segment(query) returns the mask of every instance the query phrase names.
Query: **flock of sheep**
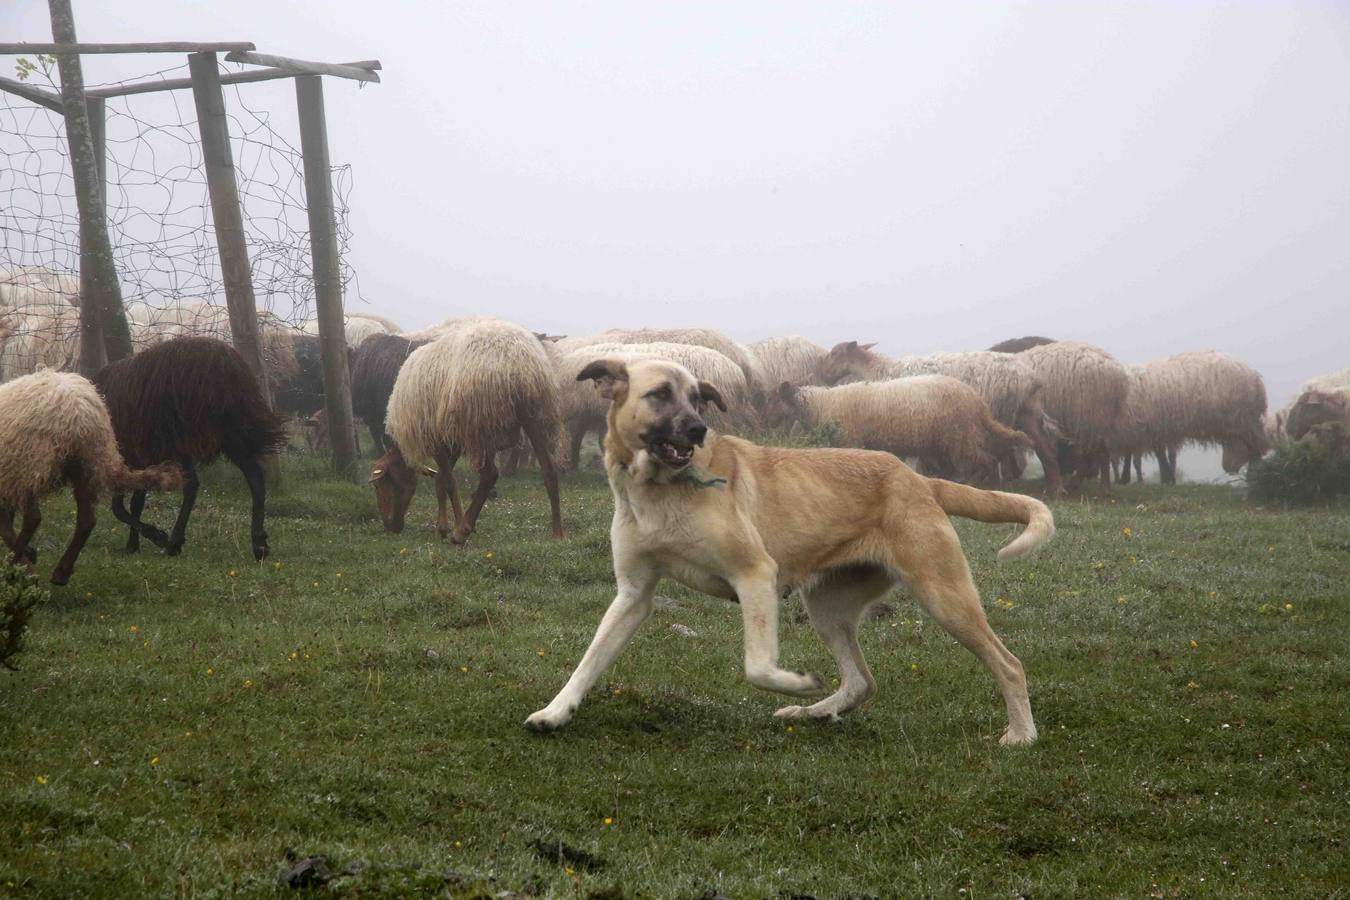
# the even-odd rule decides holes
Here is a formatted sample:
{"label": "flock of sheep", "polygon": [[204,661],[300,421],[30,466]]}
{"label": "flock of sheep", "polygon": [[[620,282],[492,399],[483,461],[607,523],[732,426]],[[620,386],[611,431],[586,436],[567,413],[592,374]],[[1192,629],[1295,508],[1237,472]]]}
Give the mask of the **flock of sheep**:
{"label": "flock of sheep", "polygon": [[[1104,350],[1084,343],[1025,337],[982,350],[890,358],[854,340],[827,349],[801,337],[777,337],[746,345],[710,328],[611,330],[584,337],[554,337],[491,317],[458,318],[408,333],[381,316],[354,312],[346,319],[354,414],[367,425],[378,457],[370,476],[386,528],[399,531],[421,476],[435,480],[440,534],[460,543],[468,538],[499,474],[498,454],[533,454],[548,490],[554,537],[563,537],[557,469],[578,465],[585,436],[605,430],[606,401],[576,374],[596,358],[674,360],[719,388],[728,408],[704,411],[713,429],[754,433],[769,429],[823,429],[840,445],[885,451],[916,460],[928,475],[995,484],[1022,474],[1027,452],[1037,455],[1051,496],[1093,477],[1107,489],[1116,463],[1124,481],[1146,452],[1156,455],[1163,481],[1174,481],[1176,451],[1187,442],[1221,446],[1225,471],[1235,473],[1280,440],[1297,439],[1323,422],[1350,424],[1350,369],[1308,382],[1290,405],[1268,417],[1264,384],[1256,371],[1220,351],[1187,352],[1138,366],[1125,366]],[[96,498],[112,492],[114,514],[130,528],[129,551],[144,537],[174,554],[181,550],[196,492],[196,469],[222,453],[242,470],[253,494],[252,545],[257,559],[268,553],[262,459],[286,444],[285,414],[310,422],[323,411],[322,378],[316,330],[261,317],[265,361],[276,404],[270,410],[239,355],[219,337],[230,333],[224,308],[196,302],[160,307],[131,304],[127,311],[137,353],[100,372],[95,385],[67,371],[78,367],[78,285],[68,277],[40,270],[0,273],[0,531],[15,557],[30,559],[40,497],[70,482],[80,509],[76,532],[52,579],[64,584],[92,524]],[[183,502],[171,534],[141,520],[146,490],[183,488]],[[477,485],[464,509],[452,473],[461,455],[477,471]],[[21,532],[12,529],[15,512],[25,515]]]}

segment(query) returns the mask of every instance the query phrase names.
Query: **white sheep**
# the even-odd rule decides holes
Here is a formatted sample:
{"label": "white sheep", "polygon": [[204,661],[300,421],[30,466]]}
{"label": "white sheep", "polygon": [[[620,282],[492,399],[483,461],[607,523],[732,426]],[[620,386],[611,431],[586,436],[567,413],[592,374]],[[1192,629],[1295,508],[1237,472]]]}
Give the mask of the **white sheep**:
{"label": "white sheep", "polygon": [[17,377],[32,374],[42,368],[64,371],[77,369],[81,358],[80,321],[79,309],[59,300],[49,300],[6,310],[0,313],[0,381],[7,381]]}
{"label": "white sheep", "polygon": [[78,275],[59,272],[43,266],[30,266],[8,269],[0,269],[0,309],[60,303],[75,307],[80,307],[80,287]]}
{"label": "white sheep", "polygon": [[[95,506],[101,494],[152,489],[173,490],[182,485],[182,471],[172,464],[129,470],[119,451],[108,411],[92,383],[77,374],[45,370],[0,384],[0,535],[17,559],[36,561],[29,544],[41,521],[40,500],[66,483],[71,483],[78,511],[74,533],[51,578],[55,584],[66,584],[82,548],[96,523]],[[16,536],[13,526],[15,512],[23,513],[23,527]]]}
{"label": "white sheep", "polygon": [[[1020,431],[1029,437],[1045,472],[1047,493],[1055,495],[1061,492],[1056,443],[1059,433],[1053,417],[1047,415],[1041,397],[1044,384],[1029,364],[1018,355],[988,351],[942,352],[894,359],[873,350],[874,345],[850,341],[837,344],[817,365],[817,373],[825,384],[834,384],[847,379],[880,380],[924,374],[940,374],[959,379],[977,391],[988,405],[995,419],[1009,428]],[[1022,469],[1016,453],[1009,453],[999,461],[1009,474],[1020,474]]]}
{"label": "white sheep", "polygon": [[1121,421],[1130,387],[1130,378],[1126,368],[1107,352],[1094,346],[1079,342],[1059,341],[1033,347],[1016,355],[1017,359],[1026,361],[1044,386],[1041,395],[1042,406],[1058,427],[1077,459],[1075,468],[1085,477],[1100,473],[1102,490],[1110,490],[1110,450]]}
{"label": "white sheep", "polygon": [[786,382],[795,385],[824,385],[818,368],[829,353],[825,348],[804,337],[791,335],[770,338],[752,343],[749,347],[757,360],[767,385],[773,389]]}
{"label": "white sheep", "polygon": [[643,328],[639,329],[612,329],[589,337],[567,338],[559,341],[559,350],[564,353],[587,346],[610,343],[633,344],[668,343],[700,346],[717,351],[733,361],[741,369],[750,392],[752,404],[757,406],[762,402],[771,386],[761,369],[758,361],[751,350],[723,333],[708,328]]}
{"label": "white sheep", "polygon": [[586,434],[593,431],[603,437],[610,402],[600,395],[592,381],[577,382],[577,374],[590,363],[603,358],[619,359],[627,363],[645,359],[660,359],[678,363],[686,368],[699,380],[705,381],[717,387],[728,408],[727,414],[711,407],[703,410],[709,425],[720,432],[736,425],[754,427],[758,422],[758,416],[751,403],[751,395],[742,370],[736,363],[719,352],[703,346],[665,342],[640,344],[598,343],[559,353],[555,359],[562,420],[569,438],[567,463],[574,467],[578,464],[580,448]]}
{"label": "white sheep", "polygon": [[1266,392],[1260,374],[1229,355],[1216,351],[1197,351],[1182,353],[1129,368],[1130,387],[1113,444],[1113,453],[1129,458],[1150,451],[1158,457],[1161,476],[1164,483],[1175,483],[1175,471],[1172,462],[1181,446],[1189,442],[1222,446],[1224,471],[1235,475],[1248,461],[1258,458],[1269,447],[1262,420],[1266,411]]}
{"label": "white sheep", "polygon": [[842,446],[887,451],[902,457],[918,457],[926,472],[943,477],[963,476],[984,480],[997,480],[997,457],[1015,447],[1031,447],[1030,438],[997,422],[986,403],[972,387],[957,379],[942,375],[921,375],[880,381],[852,383],[830,387],[783,385],[778,392],[781,409],[769,406],[773,424],[784,425],[792,417],[808,428],[831,424],[839,430]]}
{"label": "white sheep", "polygon": [[[451,540],[462,544],[474,528],[478,514],[498,475],[493,456],[515,445],[522,430],[532,445],[549,496],[554,537],[563,538],[555,459],[561,429],[558,395],[553,365],[536,335],[521,326],[500,320],[475,318],[412,352],[401,367],[388,403],[386,430],[396,444],[375,465],[371,474],[386,529],[400,531],[416,485],[416,474],[429,459],[437,463],[438,529],[444,537],[449,531],[445,506],[447,494],[453,504],[457,523]],[[461,515],[452,469],[463,452],[478,470],[479,479],[468,509]]]}

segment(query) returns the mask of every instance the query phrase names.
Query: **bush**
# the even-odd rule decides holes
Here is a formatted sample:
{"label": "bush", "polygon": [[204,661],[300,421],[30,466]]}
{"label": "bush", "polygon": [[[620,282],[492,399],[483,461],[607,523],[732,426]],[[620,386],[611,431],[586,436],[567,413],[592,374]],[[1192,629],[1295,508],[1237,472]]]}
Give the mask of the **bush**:
{"label": "bush", "polygon": [[1247,479],[1250,499],[1259,502],[1272,502],[1293,505],[1326,504],[1350,499],[1350,454],[1345,431],[1338,425],[1324,425],[1316,428],[1299,441],[1278,446],[1271,454],[1250,464]]}
{"label": "bush", "polygon": [[20,650],[31,613],[38,605],[49,598],[49,591],[24,566],[16,564],[6,556],[0,563],[0,667],[15,668],[10,661]]}

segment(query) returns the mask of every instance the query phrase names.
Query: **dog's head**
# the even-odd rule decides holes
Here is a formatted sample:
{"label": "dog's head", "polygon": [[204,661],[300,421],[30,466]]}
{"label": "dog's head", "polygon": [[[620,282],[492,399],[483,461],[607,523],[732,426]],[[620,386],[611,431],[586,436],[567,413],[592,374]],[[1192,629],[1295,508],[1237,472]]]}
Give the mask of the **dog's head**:
{"label": "dog's head", "polygon": [[698,380],[682,366],[662,360],[642,360],[630,362],[609,358],[594,361],[585,366],[577,376],[578,381],[594,380],[601,395],[611,401],[610,436],[631,458],[644,450],[660,465],[676,470],[685,469],[691,462],[696,448],[702,446],[708,430],[700,411],[709,402],[725,412],[727,407],[718,389],[707,382]]}

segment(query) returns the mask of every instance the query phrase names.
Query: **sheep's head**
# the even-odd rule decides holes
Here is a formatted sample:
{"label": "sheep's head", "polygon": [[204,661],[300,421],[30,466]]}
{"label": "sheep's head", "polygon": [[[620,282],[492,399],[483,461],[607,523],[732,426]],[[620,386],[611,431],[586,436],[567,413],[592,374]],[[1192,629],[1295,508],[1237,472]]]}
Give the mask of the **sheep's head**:
{"label": "sheep's head", "polygon": [[871,352],[876,343],[860,344],[856,341],[838,343],[816,364],[817,374],[822,384],[833,385],[852,379],[866,379],[869,371],[876,365],[876,355]]}
{"label": "sheep's head", "polygon": [[771,428],[786,429],[805,422],[805,411],[800,394],[800,388],[785,380],[766,398],[762,408],[764,425]]}
{"label": "sheep's head", "polygon": [[[379,511],[386,530],[392,533],[400,533],[404,528],[406,512],[416,491],[418,474],[406,461],[398,448],[393,447],[377,460],[369,477],[369,483],[374,486]],[[422,474],[435,475],[434,470],[421,466]]]}
{"label": "sheep's head", "polygon": [[726,404],[717,388],[707,382],[698,380],[683,366],[663,360],[638,360],[630,364],[614,359],[600,359],[587,364],[576,377],[578,381],[592,380],[603,397],[611,401],[605,452],[617,452],[619,461],[625,464],[644,451],[658,464],[678,470],[688,467],[697,448],[702,446],[708,430],[701,416],[701,410],[706,403],[712,403],[725,412]]}
{"label": "sheep's head", "polygon": [[1285,429],[1290,440],[1300,440],[1315,426],[1331,422],[1341,422],[1350,426],[1350,391],[1324,391],[1315,389],[1304,392],[1297,400],[1291,409],[1285,421]]}

